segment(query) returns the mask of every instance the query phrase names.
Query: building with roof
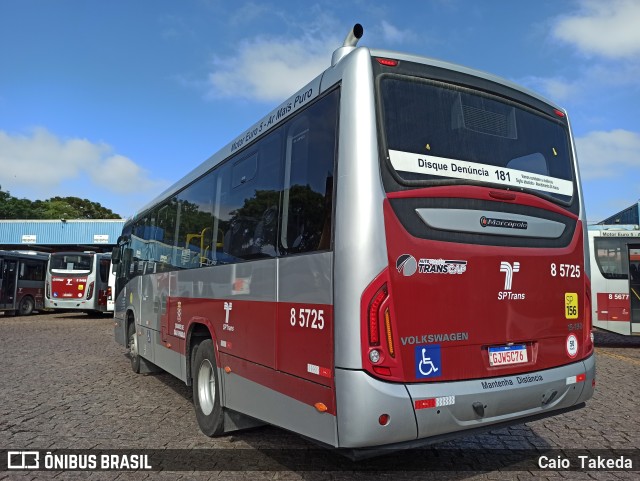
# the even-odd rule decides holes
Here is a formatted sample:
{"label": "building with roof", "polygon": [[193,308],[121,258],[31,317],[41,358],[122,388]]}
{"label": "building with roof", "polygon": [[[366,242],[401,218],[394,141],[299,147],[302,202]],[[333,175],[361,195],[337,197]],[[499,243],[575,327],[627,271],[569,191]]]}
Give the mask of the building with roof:
{"label": "building with roof", "polygon": [[640,225],[640,200],[638,203],[634,204],[627,208],[609,217],[598,223],[598,225],[614,225],[618,224],[635,225]]}
{"label": "building with roof", "polygon": [[31,250],[47,252],[52,252],[68,250],[73,251],[81,251],[90,250],[98,252],[109,252],[115,245],[125,223],[125,219],[85,220],[0,220],[0,249],[7,250]]}

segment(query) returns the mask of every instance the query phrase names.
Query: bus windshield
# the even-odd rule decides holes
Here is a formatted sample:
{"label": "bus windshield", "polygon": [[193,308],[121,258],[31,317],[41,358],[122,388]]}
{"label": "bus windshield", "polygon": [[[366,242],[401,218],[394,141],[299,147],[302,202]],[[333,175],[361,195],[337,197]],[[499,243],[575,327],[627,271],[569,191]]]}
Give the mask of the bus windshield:
{"label": "bus windshield", "polygon": [[437,181],[468,181],[499,184],[509,189],[529,190],[569,204],[574,194],[573,172],[567,129],[560,121],[520,104],[486,93],[417,77],[393,75],[383,75],[380,80],[380,90],[384,131],[391,164],[401,182],[412,185]]}
{"label": "bus windshield", "polygon": [[78,254],[74,253],[72,254],[52,254],[50,261],[50,271],[53,273],[68,273],[87,274],[92,272],[92,254]]}

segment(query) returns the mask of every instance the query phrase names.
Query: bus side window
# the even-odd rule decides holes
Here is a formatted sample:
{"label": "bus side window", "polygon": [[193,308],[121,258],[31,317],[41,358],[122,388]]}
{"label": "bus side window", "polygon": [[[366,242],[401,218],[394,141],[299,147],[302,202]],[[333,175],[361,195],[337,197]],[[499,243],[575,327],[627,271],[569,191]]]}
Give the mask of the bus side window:
{"label": "bus side window", "polygon": [[281,247],[284,253],[299,253],[330,249],[333,200],[333,177],[336,143],[338,92],[336,91],[314,104],[288,124],[285,159],[285,183],[283,195],[282,224],[280,239]]}
{"label": "bus side window", "polygon": [[595,237],[594,242],[595,254],[596,262],[600,271],[604,278],[609,279],[627,279],[629,275],[629,270],[628,263],[623,260],[626,247],[622,239],[608,238],[601,238]]}
{"label": "bus side window", "polygon": [[175,251],[176,223],[179,205],[176,197],[173,197],[164,205],[159,210],[157,216],[157,224],[158,228],[157,235],[157,240],[159,241],[156,245],[158,260],[165,271],[172,270],[172,266],[176,266],[175,259]]}
{"label": "bus side window", "polygon": [[21,263],[19,276],[20,280],[39,281],[43,281],[45,278],[44,264],[42,262],[26,261]]}
{"label": "bus side window", "polygon": [[634,282],[640,280],[638,270],[635,264],[630,264],[630,273],[631,281]]}
{"label": "bus side window", "polygon": [[214,230],[217,234],[218,244],[223,244],[216,249],[216,263],[230,263],[239,261],[274,257],[278,254],[277,245],[277,234],[280,202],[282,190],[282,160],[281,129],[277,129],[258,141],[252,148],[233,159],[220,169],[218,188],[219,195],[216,199],[216,210],[214,216]]}
{"label": "bus side window", "polygon": [[214,208],[213,203],[215,198],[216,180],[216,172],[210,172],[179,193],[180,210],[177,241],[179,268],[194,268],[211,265],[213,261],[213,240]]}

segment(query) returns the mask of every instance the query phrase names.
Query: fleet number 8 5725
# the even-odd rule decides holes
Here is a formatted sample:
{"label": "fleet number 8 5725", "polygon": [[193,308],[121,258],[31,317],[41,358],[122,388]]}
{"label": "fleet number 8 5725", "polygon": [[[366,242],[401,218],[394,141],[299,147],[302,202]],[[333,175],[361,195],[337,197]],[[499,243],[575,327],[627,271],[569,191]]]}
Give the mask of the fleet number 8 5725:
{"label": "fleet number 8 5725", "polygon": [[551,263],[550,268],[550,272],[552,277],[563,277],[580,278],[581,272],[580,265],[566,264],[561,264]]}
{"label": "fleet number 8 5725", "polygon": [[290,315],[290,320],[291,326],[297,326],[305,328],[317,329],[322,330],[324,327],[325,322],[324,317],[324,309],[295,308],[291,308]]}

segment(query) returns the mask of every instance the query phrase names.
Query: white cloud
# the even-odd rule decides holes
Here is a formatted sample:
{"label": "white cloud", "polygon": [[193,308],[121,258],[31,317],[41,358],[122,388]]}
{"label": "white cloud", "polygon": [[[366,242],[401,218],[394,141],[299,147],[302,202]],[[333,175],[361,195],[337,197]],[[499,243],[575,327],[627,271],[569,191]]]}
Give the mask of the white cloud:
{"label": "white cloud", "polygon": [[384,19],[381,24],[382,32],[382,36],[385,43],[393,44],[397,44],[404,43],[408,38],[412,36],[411,32],[404,31],[399,29]]}
{"label": "white cloud", "polygon": [[233,56],[222,58],[218,58],[214,61],[215,71],[209,75],[209,96],[214,98],[219,97],[238,97],[270,102],[284,100],[311,80],[329,66],[333,50],[343,43],[336,38],[314,39],[307,35],[300,38],[293,39],[277,38],[258,38],[242,42]]}
{"label": "white cloud", "polygon": [[586,180],[590,179],[628,176],[630,168],[636,175],[640,170],[640,134],[626,130],[618,129],[610,131],[593,131],[582,137],[576,138],[576,147],[582,178]]}
{"label": "white cloud", "polygon": [[93,143],[86,139],[60,139],[42,127],[33,129],[28,135],[12,135],[0,130],[0,171],[2,175],[2,190],[36,191],[40,193],[39,198],[56,195],[61,184],[67,181],[87,176],[97,188],[110,192],[121,194],[131,194],[156,190],[162,187],[166,184],[148,178],[148,173],[126,157],[114,153],[112,147],[104,143]]}
{"label": "white cloud", "polygon": [[556,38],[574,45],[582,52],[615,59],[632,57],[640,54],[640,3],[636,0],[582,0],[580,12],[561,18],[554,27],[553,34]]}
{"label": "white cloud", "polygon": [[532,90],[541,94],[553,102],[565,102],[581,94],[582,88],[578,83],[569,81],[563,78],[550,78],[530,76],[525,78],[517,80],[517,83],[526,86]]}

